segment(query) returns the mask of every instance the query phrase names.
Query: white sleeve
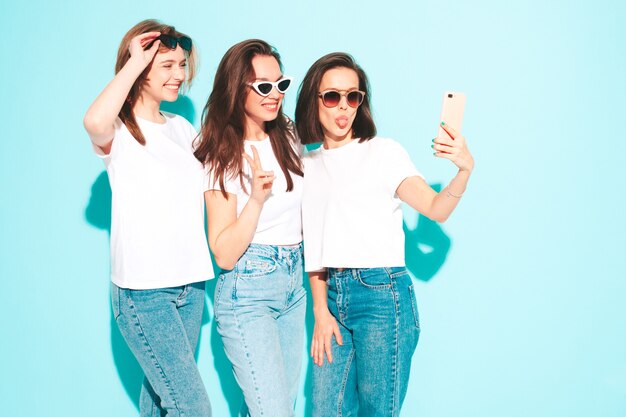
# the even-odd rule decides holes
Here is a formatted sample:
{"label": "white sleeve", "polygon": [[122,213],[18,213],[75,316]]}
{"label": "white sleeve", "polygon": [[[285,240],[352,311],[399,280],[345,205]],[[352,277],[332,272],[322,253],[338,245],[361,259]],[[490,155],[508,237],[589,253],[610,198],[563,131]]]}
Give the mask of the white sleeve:
{"label": "white sleeve", "polygon": [[424,178],[422,174],[417,170],[408,153],[401,144],[391,139],[386,139],[382,159],[382,164],[383,168],[382,175],[385,189],[391,194],[395,194],[398,187],[405,179],[413,176],[417,176]]}
{"label": "white sleeve", "polygon": [[[215,177],[213,171],[208,169],[205,165],[205,191],[213,190],[222,191],[219,183]],[[237,195],[238,191],[241,187],[239,176],[232,178],[227,175],[224,179],[225,192],[232,194]]]}
{"label": "white sleeve", "polygon": [[105,154],[103,150],[92,142],[92,149],[97,156],[106,162],[111,158],[114,153],[119,153],[118,149],[121,145],[122,139],[117,139],[120,135],[120,130],[126,127],[118,116],[114,123],[114,133],[109,154]]}

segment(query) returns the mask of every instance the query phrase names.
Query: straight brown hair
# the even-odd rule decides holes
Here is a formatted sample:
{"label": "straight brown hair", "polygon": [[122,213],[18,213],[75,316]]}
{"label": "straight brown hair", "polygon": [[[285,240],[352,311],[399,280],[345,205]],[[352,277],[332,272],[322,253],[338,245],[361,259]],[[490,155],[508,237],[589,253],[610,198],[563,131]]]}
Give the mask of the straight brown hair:
{"label": "straight brown hair", "polygon": [[[225,179],[239,177],[241,185],[245,188],[242,175],[245,132],[245,99],[252,91],[247,83],[254,80],[255,75],[251,60],[256,56],[273,56],[282,70],[282,64],[278,52],[266,42],[258,39],[249,39],[236,44],[227,51],[218,66],[214,81],[213,89],[203,110],[202,124],[194,156],[206,166],[219,184],[223,197],[228,198],[225,188]],[[270,139],[271,146],[287,182],[287,191],[293,191],[293,181],[290,173],[303,176],[300,160],[294,148],[295,141],[292,122],[285,116],[281,105],[276,119],[265,123],[265,129]]]}
{"label": "straight brown hair", "polygon": [[[130,58],[129,46],[133,38],[141,34],[149,32],[158,32],[172,36],[177,38],[186,35],[178,31],[172,26],[164,24],[156,20],[150,19],[138,23],[127,32],[121,42],[118,50],[115,71],[116,75],[121,70]],[[146,80],[146,78],[152,67],[152,62],[147,67],[134,83],[118,115],[121,120],[134,138],[142,145],[146,143],[145,138],[138,125],[133,112],[133,108],[140,95],[141,89]],[[187,59],[187,75],[183,87],[188,88],[191,84],[196,72],[196,55],[195,48],[193,45],[191,51],[184,51]],[[171,51],[166,45],[161,44],[157,53],[161,53]]]}
{"label": "straight brown hair", "polygon": [[341,52],[335,52],[323,56],[314,63],[307,72],[300,86],[295,113],[295,120],[298,136],[302,144],[310,144],[324,141],[324,135],[323,129],[319,119],[318,103],[319,86],[324,75],[328,70],[336,68],[347,68],[355,71],[359,81],[359,90],[366,92],[363,101],[359,107],[352,126],[353,137],[360,138],[360,143],[372,139],[376,134],[376,128],[373,118],[370,105],[371,96],[369,82],[363,69],[359,66],[351,55]]}

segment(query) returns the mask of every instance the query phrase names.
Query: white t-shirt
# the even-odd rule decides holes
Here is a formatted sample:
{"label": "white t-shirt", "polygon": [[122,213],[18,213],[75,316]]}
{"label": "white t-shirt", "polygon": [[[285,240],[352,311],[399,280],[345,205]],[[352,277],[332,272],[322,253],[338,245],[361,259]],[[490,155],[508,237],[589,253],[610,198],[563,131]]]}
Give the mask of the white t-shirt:
{"label": "white t-shirt", "polygon": [[204,229],[204,171],[201,163],[192,154],[192,142],[196,135],[192,125],[183,117],[163,112],[166,122],[161,124],[137,118],[137,122],[146,140],[145,146],[140,145],[132,136],[120,119],[116,119],[114,140],[109,155],[105,155],[96,147],[96,153],[104,159],[112,191],[111,256],[111,276],[113,283],[122,288],[139,289],[152,289],[178,286],[213,278],[213,270]]}
{"label": "white t-shirt", "polygon": [[[252,243],[272,245],[291,245],[300,243],[302,239],[302,227],[301,206],[303,177],[291,172],[291,177],[293,181],[293,191],[286,192],[287,184],[286,179],[272,149],[269,137],[260,141],[245,140],[244,149],[249,156],[254,156],[250,146],[254,145],[258,152],[262,169],[266,171],[273,171],[275,176],[271,193],[266,200],[262,209]],[[244,158],[243,165],[243,182],[246,189],[242,188],[239,176],[232,177],[226,176],[224,180],[226,192],[235,195],[237,199],[237,218],[241,213],[250,198],[252,172],[248,163]],[[211,172],[208,181],[208,190],[220,190],[219,182],[215,181]]]}
{"label": "white t-shirt", "polygon": [[421,176],[403,147],[398,143],[390,139],[375,137],[360,144],[357,139],[341,147],[327,150],[322,147],[303,156],[305,174],[302,206],[304,239],[305,271],[317,271],[328,267],[343,268],[363,268],[405,266],[401,202],[395,191],[404,179],[413,176]]}

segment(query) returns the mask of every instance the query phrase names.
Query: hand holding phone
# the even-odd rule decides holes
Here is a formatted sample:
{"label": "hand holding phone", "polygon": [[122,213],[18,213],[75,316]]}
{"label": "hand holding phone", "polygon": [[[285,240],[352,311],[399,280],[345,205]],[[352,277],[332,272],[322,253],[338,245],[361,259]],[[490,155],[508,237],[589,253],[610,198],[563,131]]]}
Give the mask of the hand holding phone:
{"label": "hand holding phone", "polygon": [[465,103],[466,99],[464,93],[452,92],[446,92],[444,95],[441,116],[437,138],[433,140],[434,144],[432,146],[435,151],[434,156],[442,158],[449,159],[462,171],[472,172],[474,164],[473,158],[467,147],[464,137],[461,132]]}
{"label": "hand holding phone", "polygon": [[[461,135],[462,124],[466,98],[465,94],[458,92],[446,92],[443,96],[442,108],[440,122],[445,122],[446,125],[451,127]],[[450,137],[442,127],[440,123],[437,138],[440,139],[448,139]]]}

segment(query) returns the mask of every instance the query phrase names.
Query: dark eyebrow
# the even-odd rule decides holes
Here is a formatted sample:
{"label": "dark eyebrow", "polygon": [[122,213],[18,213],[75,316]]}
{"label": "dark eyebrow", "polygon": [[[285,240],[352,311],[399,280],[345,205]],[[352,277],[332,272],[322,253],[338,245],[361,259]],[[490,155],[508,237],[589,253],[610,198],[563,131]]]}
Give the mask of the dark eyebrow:
{"label": "dark eyebrow", "polygon": [[[264,78],[255,78],[254,82],[255,81],[272,81],[268,78],[262,77]],[[283,78],[284,76],[284,74],[281,74],[278,78],[273,81],[277,81]]]}

